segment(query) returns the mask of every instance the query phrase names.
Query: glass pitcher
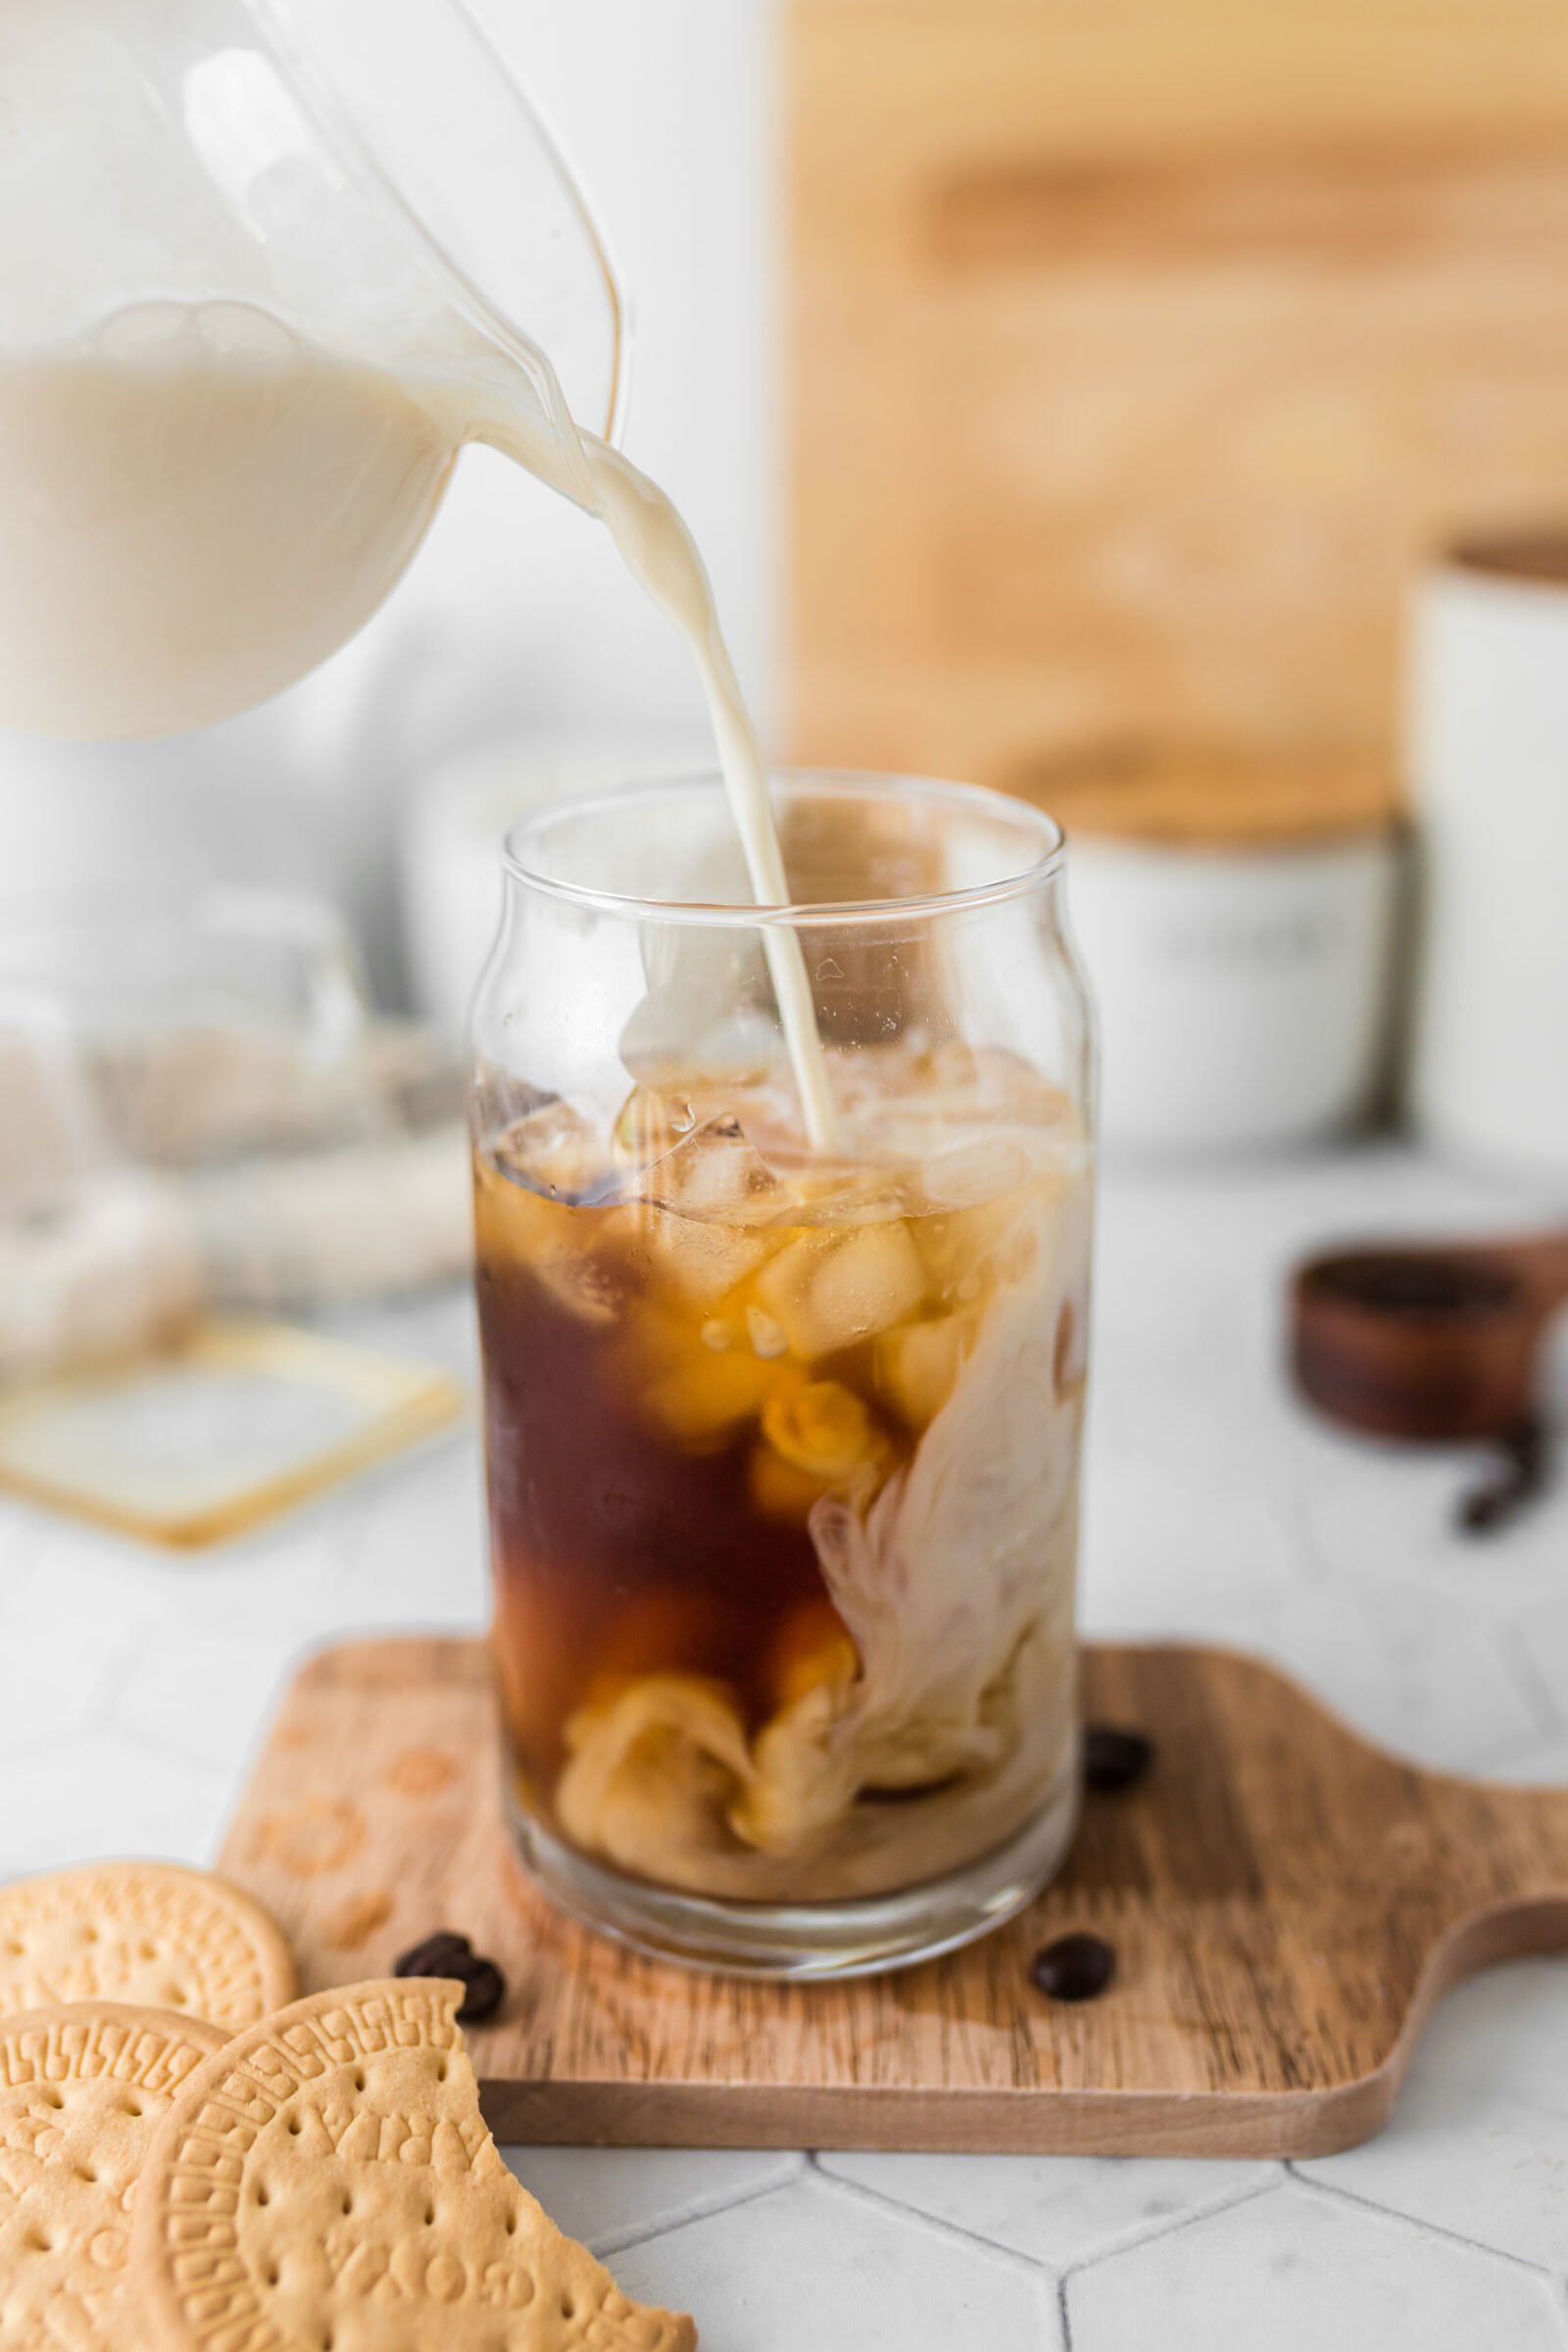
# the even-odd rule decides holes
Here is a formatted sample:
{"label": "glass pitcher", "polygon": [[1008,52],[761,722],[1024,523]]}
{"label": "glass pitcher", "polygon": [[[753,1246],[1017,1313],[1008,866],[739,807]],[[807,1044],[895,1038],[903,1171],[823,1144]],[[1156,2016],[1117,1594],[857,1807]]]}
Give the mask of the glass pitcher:
{"label": "glass pitcher", "polygon": [[595,505],[573,420],[614,440],[626,387],[627,309],[603,237],[540,116],[466,0],[55,0],[0,7],[0,725],[97,739],[162,734],[223,719],[275,693],[336,651],[381,604],[424,535],[464,441],[494,437],[580,505]]}

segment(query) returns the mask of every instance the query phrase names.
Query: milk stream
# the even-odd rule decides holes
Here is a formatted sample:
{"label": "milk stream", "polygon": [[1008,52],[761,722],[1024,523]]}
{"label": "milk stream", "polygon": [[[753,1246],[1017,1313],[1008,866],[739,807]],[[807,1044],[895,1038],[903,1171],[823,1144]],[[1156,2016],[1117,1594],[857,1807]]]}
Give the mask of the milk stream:
{"label": "milk stream", "polygon": [[[698,550],[678,512],[663,492],[617,452],[587,436],[581,438],[597,509],[633,575],[678,629],[698,665],[717,745],[730,808],[741,840],[754,895],[761,906],[786,906],[789,895],[760,746],[719,626],[711,586]],[[817,1150],[833,1149],[835,1122],[810,985],[799,935],[787,926],[763,925],[762,940],[808,1139]],[[533,437],[520,446],[494,424],[480,435],[528,466]]]}
{"label": "milk stream", "polygon": [[[550,429],[520,377],[497,357],[373,365],[308,344],[270,315],[241,303],[131,305],[69,347],[0,362],[0,724],[93,739],[154,735],[214,723],[276,693],[342,646],[383,602],[425,534],[461,446],[481,439],[603,518],[630,570],[686,640],[703,681],[731,808],[758,904],[781,906],[789,896],[760,746],[720,630],[710,584],[695,543],[669,499],[622,456],[592,437]],[[760,926],[808,1139],[831,1149],[835,1122],[800,938],[788,926]]]}

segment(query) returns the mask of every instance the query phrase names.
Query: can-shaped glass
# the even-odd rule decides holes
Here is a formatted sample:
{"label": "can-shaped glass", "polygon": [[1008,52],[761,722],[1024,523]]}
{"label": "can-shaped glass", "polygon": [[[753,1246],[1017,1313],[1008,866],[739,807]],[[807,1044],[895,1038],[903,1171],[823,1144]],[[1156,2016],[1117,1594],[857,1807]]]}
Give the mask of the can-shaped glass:
{"label": "can-shaped glass", "polygon": [[[1063,843],[1049,817],[997,794],[913,779],[798,771],[771,783],[792,905],[758,908],[717,777],[645,785],[536,814],[508,840],[502,927],[475,1003],[471,1104],[491,1558],[509,1821],[532,1874],[564,1908],[647,1951],[758,1976],[851,1974],[925,1957],[977,1936],[1028,1902],[1064,1858],[1078,1803],[1074,1602],[1094,1187],[1092,1021],[1063,915]],[[774,980],[803,961],[817,1032],[785,1040]]]}

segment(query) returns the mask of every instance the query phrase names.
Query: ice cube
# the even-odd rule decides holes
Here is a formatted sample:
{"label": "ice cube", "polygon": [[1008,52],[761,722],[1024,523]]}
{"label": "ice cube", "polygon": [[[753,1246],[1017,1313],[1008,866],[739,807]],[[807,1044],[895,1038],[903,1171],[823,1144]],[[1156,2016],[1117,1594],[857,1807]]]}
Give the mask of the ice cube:
{"label": "ice cube", "polygon": [[653,1372],[643,1389],[644,1407],[665,1433],[700,1451],[722,1442],[749,1420],[758,1418],[781,1372],[745,1349],[714,1351],[698,1343],[671,1352]]}
{"label": "ice cube", "polygon": [[863,1464],[876,1462],[886,1451],[886,1444],[859,1396],[840,1382],[830,1381],[782,1388],[768,1398],[762,1412],[762,1431],[782,1459],[828,1483],[843,1481]]}
{"label": "ice cube", "polygon": [[614,1230],[629,1252],[646,1267],[651,1280],[682,1304],[706,1316],[765,1260],[773,1244],[765,1233],[745,1225],[737,1226],[681,1215],[643,1201],[613,1212]]}
{"label": "ice cube", "polygon": [[580,1321],[606,1328],[620,1319],[631,1292],[624,1273],[614,1260],[566,1246],[539,1250],[529,1259],[531,1271],[557,1303]]}
{"label": "ice cube", "polygon": [[606,1327],[618,1320],[634,1284],[621,1258],[602,1250],[605,1211],[576,1208],[517,1180],[504,1181],[500,1166],[480,1160],[475,1195],[476,1249],[481,1265],[496,1271],[508,1263],[524,1267],[558,1304],[581,1321]]}
{"label": "ice cube", "polygon": [[634,1088],[617,1114],[612,1133],[618,1166],[635,1173],[662,1159],[691,1134],[698,1121],[688,1093],[645,1085]]}
{"label": "ice cube", "polygon": [[1053,1195],[1049,1182],[1016,1191],[977,1207],[946,1210],[914,1220],[913,1228],[934,1295],[949,1308],[981,1306],[998,1289],[1026,1280],[1040,1255],[1043,1217],[1049,1215]]}
{"label": "ice cube", "polygon": [[[871,1107],[860,1125],[880,1156],[899,1154],[932,1167],[964,1152],[970,1144],[1007,1141],[1028,1157],[1030,1174],[1058,1166],[1066,1175],[1078,1172],[1085,1148],[1081,1120],[1064,1092],[1016,1056],[994,1049],[975,1054],[944,1049],[906,1061],[882,1102]],[[980,1163],[972,1173],[956,1164],[950,1173],[966,1202],[979,1197]],[[950,1195],[957,1205],[958,1190]],[[950,1197],[934,1192],[933,1200]]]}
{"label": "ice cube", "polygon": [[972,1327],[968,1316],[953,1314],[941,1318],[901,1325],[882,1334],[876,1344],[875,1360],[877,1385],[907,1424],[921,1430],[935,1418],[954,1389]]}
{"label": "ice cube", "polygon": [[788,1352],[788,1341],[777,1321],[753,1301],[746,1308],[747,1329],[753,1351],[760,1357],[769,1359],[780,1357]]}
{"label": "ice cube", "polygon": [[577,1201],[592,1194],[604,1182],[606,1155],[598,1129],[567,1101],[555,1097],[511,1124],[490,1148],[489,1155],[500,1173],[512,1181],[556,1200]]}
{"label": "ice cube", "polygon": [[912,1165],[906,1169],[890,1168],[885,1162],[871,1166],[860,1160],[823,1163],[818,1157],[790,1175],[798,1202],[790,1209],[790,1222],[802,1227],[889,1222],[908,1213],[907,1185],[918,1183],[918,1172]]}
{"label": "ice cube", "polygon": [[966,1140],[927,1161],[921,1174],[925,1198],[936,1208],[962,1208],[984,1205],[1019,1189],[1041,1170],[1044,1155],[1030,1146],[1036,1141],[1027,1131],[991,1130]]}
{"label": "ice cube", "polygon": [[643,1171],[638,1183],[638,1196],[643,1200],[689,1218],[712,1218],[727,1222],[754,1223],[765,1222],[790,1203],[792,1194],[748,1137],[738,1117],[728,1112],[708,1119]]}
{"label": "ice cube", "polygon": [[905,1223],[876,1223],[812,1231],[789,1244],[763,1267],[755,1284],[757,1299],[782,1328],[792,1353],[808,1362],[855,1346],[913,1316],[925,1298],[927,1277]]}
{"label": "ice cube", "polygon": [[[731,1112],[706,1119],[636,1173],[627,1186],[635,1195],[615,1221],[630,1247],[642,1256],[654,1280],[694,1309],[710,1310],[762,1263],[775,1244],[760,1230],[791,1198]],[[688,1101],[641,1089],[620,1115],[623,1127],[630,1116],[650,1134],[656,1131],[656,1118],[667,1125],[670,1106]]]}

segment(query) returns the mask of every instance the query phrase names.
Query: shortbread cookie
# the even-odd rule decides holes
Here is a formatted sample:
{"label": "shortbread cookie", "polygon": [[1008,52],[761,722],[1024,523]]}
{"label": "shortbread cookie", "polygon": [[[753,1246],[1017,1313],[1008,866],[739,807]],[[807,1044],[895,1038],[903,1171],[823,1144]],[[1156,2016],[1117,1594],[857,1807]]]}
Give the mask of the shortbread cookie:
{"label": "shortbread cookie", "polygon": [[589,2251],[564,2235],[507,2170],[480,2114],[476,2080],[454,2016],[466,1989],[458,1981],[405,1978],[318,1992],[235,2037],[190,2079],[153,2142],[137,2198],[131,2262],[147,2352],[693,2352],[697,2339],[691,2320],[631,2303]]}
{"label": "shortbread cookie", "polygon": [[297,1985],[293,1958],[282,1936],[259,1904],[220,1878],[168,1863],[127,1861],[88,1865],[0,1885],[0,2015],[61,2003],[111,2000],[202,2018],[231,2034],[291,2000]]}
{"label": "shortbread cookie", "polygon": [[131,2194],[155,2132],[186,2079],[223,2043],[220,2031],[197,2020],[127,2005],[89,2003],[35,2011],[0,2020],[0,2352],[120,2352],[139,2336],[127,2294]]}

